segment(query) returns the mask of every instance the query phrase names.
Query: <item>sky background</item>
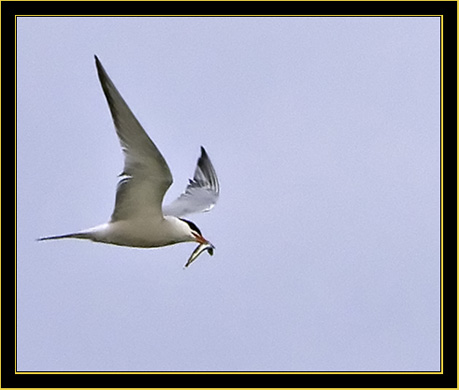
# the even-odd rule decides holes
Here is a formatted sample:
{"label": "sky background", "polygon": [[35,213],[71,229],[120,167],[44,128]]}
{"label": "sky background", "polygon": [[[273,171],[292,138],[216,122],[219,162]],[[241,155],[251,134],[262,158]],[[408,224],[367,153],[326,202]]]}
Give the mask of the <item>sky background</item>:
{"label": "sky background", "polygon": [[[17,28],[17,366],[20,371],[142,370],[147,371],[255,371],[440,370],[440,34],[439,17],[401,18],[158,18],[44,18],[18,17]],[[41,236],[73,232],[108,221],[113,208],[116,184],[124,163],[109,111],[96,74],[93,54],[97,54],[115,84],[168,163],[175,179],[165,202],[181,194],[192,175],[201,145],[205,146],[222,184],[220,201],[210,213],[189,217],[216,247],[213,258],[204,253],[186,271],[182,268],[196,245],[189,243],[157,249],[134,249],[76,240],[35,242]]]}

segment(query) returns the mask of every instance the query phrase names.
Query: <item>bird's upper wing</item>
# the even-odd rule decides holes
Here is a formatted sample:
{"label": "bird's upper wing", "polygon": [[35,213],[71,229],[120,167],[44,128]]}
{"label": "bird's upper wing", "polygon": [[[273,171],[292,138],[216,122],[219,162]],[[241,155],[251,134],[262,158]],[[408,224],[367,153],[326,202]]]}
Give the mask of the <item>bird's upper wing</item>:
{"label": "bird's upper wing", "polygon": [[167,215],[179,217],[194,213],[208,211],[216,204],[219,196],[219,182],[214,168],[204,148],[201,146],[201,155],[198,160],[193,179],[190,179],[186,190],[174,201],[170,204],[163,207],[163,214]]}
{"label": "bird's upper wing", "polygon": [[111,217],[112,221],[142,218],[163,218],[161,205],[165,193],[172,183],[172,177],[169,167],[158,149],[148,136],[114,85],[96,55],[95,57],[96,65],[100,82],[107,100],[124,156],[124,168],[117,189],[115,207]]}

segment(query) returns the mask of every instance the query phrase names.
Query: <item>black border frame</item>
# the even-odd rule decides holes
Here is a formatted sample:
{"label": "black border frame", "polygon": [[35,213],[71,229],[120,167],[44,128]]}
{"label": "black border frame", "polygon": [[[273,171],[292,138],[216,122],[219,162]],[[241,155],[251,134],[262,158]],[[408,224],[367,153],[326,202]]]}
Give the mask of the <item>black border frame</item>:
{"label": "black border frame", "polygon": [[[109,373],[74,374],[70,373],[15,373],[15,303],[13,285],[15,274],[15,260],[8,250],[9,245],[4,245],[1,267],[2,273],[2,291],[1,364],[1,388],[72,387],[114,387],[241,387],[321,387],[457,387],[457,248],[455,244],[457,235],[457,180],[457,156],[453,148],[457,147],[457,3],[453,1],[432,1],[318,2],[299,1],[267,2],[211,2],[177,1],[139,2],[45,1],[1,2],[2,55],[2,138],[4,146],[15,142],[15,100],[15,15],[166,15],[222,15],[223,10],[228,15],[327,15],[331,16],[354,15],[417,15],[442,15],[443,21],[443,203],[443,246],[443,371],[439,373],[260,373],[237,374],[221,373],[140,374],[136,373],[115,374]],[[12,186],[2,186],[8,190],[3,194],[2,205],[15,203],[16,185],[16,164],[8,164],[9,154],[3,153],[2,181]],[[16,230],[6,229],[6,222],[11,220],[6,214],[3,232],[4,243],[16,243]],[[448,223],[455,214],[456,224]]]}

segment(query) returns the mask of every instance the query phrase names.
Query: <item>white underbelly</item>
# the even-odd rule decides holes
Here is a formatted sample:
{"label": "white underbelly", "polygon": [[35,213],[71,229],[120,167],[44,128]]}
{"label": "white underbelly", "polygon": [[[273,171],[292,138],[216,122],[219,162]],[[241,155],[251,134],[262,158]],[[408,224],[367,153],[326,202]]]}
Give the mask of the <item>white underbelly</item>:
{"label": "white underbelly", "polygon": [[168,234],[167,223],[154,224],[150,224],[145,221],[116,221],[116,222],[104,224],[91,229],[93,234],[93,241],[125,246],[146,248],[159,247],[173,244],[178,242],[176,240],[172,239],[170,234]]}

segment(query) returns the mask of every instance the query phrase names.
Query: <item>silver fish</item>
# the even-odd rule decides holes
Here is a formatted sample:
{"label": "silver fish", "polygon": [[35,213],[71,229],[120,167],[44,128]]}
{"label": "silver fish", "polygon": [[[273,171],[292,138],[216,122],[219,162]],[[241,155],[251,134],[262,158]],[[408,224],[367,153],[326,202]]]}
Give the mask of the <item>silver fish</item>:
{"label": "silver fish", "polygon": [[208,251],[209,255],[213,256],[213,251],[215,248],[211,243],[207,242],[207,243],[200,244],[193,252],[184,267],[185,268],[186,268],[202,253],[206,250]]}

